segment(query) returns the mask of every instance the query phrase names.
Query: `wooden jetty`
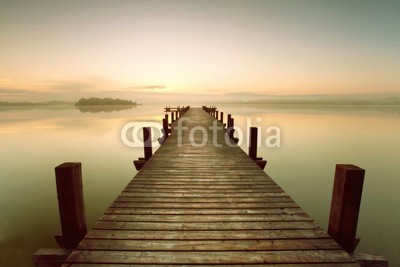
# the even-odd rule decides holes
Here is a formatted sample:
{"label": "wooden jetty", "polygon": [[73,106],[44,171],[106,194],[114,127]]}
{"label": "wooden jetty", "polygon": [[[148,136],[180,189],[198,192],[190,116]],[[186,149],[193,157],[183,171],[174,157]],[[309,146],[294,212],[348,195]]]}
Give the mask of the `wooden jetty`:
{"label": "wooden jetty", "polygon": [[[141,169],[75,248],[70,253],[62,266],[102,266],[106,265],[121,266],[168,266],[179,265],[202,266],[220,265],[225,266],[253,266],[258,265],[283,266],[359,266],[345,250],[313,221],[259,166],[254,159],[250,157],[226,134],[223,123],[200,108],[191,108],[172,123],[171,132],[160,148],[148,159]],[[221,129],[215,131],[215,124]]]}

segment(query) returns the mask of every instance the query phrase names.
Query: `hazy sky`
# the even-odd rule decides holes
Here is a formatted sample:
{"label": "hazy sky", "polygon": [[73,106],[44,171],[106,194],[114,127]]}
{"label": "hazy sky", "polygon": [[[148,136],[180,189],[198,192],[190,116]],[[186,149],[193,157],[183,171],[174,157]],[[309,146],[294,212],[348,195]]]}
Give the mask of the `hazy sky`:
{"label": "hazy sky", "polygon": [[330,0],[309,1],[301,0],[254,1],[250,0],[176,1],[122,1],[100,0],[36,1],[0,0],[0,100],[42,99],[76,99],[82,96],[93,95],[121,96],[133,98],[137,96],[192,94],[219,95],[236,92],[244,92],[279,95],[296,94],[343,94],[400,92],[400,1],[378,0],[374,1]]}

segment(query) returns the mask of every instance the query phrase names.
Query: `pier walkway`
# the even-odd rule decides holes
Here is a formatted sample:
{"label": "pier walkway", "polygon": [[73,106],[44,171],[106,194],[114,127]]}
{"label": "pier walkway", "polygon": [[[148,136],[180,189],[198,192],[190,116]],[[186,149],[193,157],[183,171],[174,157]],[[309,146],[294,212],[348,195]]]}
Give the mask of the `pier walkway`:
{"label": "pier walkway", "polygon": [[[291,266],[358,266],[347,253],[300,208],[246,153],[227,137],[221,123],[216,123],[221,129],[217,131],[210,128],[216,120],[200,108],[192,108],[178,120],[173,123],[171,134],[168,138],[131,181],[72,252],[62,266],[131,266],[206,265],[247,266],[264,265]],[[203,140],[206,132],[208,138]]]}

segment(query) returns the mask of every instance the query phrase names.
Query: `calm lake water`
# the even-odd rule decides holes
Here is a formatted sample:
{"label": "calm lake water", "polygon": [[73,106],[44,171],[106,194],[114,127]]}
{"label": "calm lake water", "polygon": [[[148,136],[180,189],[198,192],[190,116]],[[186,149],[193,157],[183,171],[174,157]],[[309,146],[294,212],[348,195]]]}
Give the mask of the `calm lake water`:
{"label": "calm lake water", "polygon": [[[0,110],[0,266],[32,266],[32,255],[38,249],[44,247],[57,247],[52,234],[61,232],[59,220],[54,172],[54,167],[66,161],[82,162],[87,222],[89,229],[136,173],[132,161],[143,154],[142,148],[130,148],[124,145],[120,136],[121,129],[127,122],[160,122],[163,116],[163,106],[142,105],[128,110],[80,110],[68,106],[51,108]],[[300,107],[277,106],[271,107],[225,105],[218,108],[226,114],[231,113],[235,119],[235,125],[244,130],[244,136],[249,125],[260,127],[263,140],[270,135],[264,131],[270,126],[279,126],[281,133],[280,148],[259,147],[258,155],[268,160],[266,171],[325,230],[328,222],[335,163],[351,163],[366,169],[366,173],[357,234],[362,238],[357,251],[384,255],[392,266],[400,266],[400,231],[398,226],[400,222],[400,108],[382,107]],[[246,141],[240,145],[246,151]]]}

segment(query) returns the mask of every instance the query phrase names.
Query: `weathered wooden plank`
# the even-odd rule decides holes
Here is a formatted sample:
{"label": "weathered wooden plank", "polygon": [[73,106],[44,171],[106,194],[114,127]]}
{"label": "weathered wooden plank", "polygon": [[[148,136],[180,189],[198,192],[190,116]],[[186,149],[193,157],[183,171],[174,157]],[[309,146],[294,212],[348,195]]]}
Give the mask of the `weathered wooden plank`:
{"label": "weathered wooden plank", "polygon": [[92,229],[103,230],[162,230],[166,231],[171,230],[177,230],[184,231],[188,230],[197,231],[213,231],[220,230],[218,231],[235,230],[290,230],[313,229],[319,229],[317,225],[311,221],[294,221],[284,222],[280,221],[266,222],[194,222],[127,222],[105,221],[99,220]]}
{"label": "weathered wooden plank", "polygon": [[126,196],[121,195],[117,197],[116,201],[145,202],[149,203],[152,202],[174,202],[207,203],[266,203],[292,202],[294,201],[288,196],[280,197],[260,197],[256,198],[252,197],[243,197],[227,198],[229,197],[223,198],[224,197],[216,198],[211,198],[213,197],[205,198],[178,197],[148,197]]}
{"label": "weathered wooden plank", "polygon": [[154,189],[144,188],[137,188],[127,187],[121,192],[132,193],[159,193],[157,194],[162,195],[165,193],[205,193],[213,193],[211,194],[218,193],[228,194],[231,193],[251,193],[249,194],[256,193],[276,193],[283,192],[282,188],[277,187],[273,188],[257,188],[245,189],[241,188],[235,189],[206,189],[196,188],[192,189],[186,188],[177,188],[173,189],[169,188],[168,189],[158,188]]}
{"label": "weathered wooden plank", "polygon": [[260,179],[248,178],[250,179],[244,178],[237,179],[219,178],[205,178],[207,177],[199,178],[194,177],[190,178],[186,176],[178,179],[174,178],[177,176],[166,177],[153,177],[139,178],[133,179],[131,183],[138,184],[183,184],[181,185],[190,184],[196,184],[200,186],[203,185],[239,185],[246,184],[261,185],[265,185],[276,184],[272,180],[266,179]]}
{"label": "weathered wooden plank", "polygon": [[194,198],[240,198],[240,197],[244,198],[250,196],[254,198],[261,197],[276,197],[289,196],[282,191],[280,192],[255,193],[248,194],[250,193],[190,193],[192,192],[186,193],[171,193],[169,192],[161,194],[155,193],[145,193],[137,192],[133,193],[127,192],[123,192],[119,195],[121,196],[144,197],[154,198],[157,197],[164,197],[177,198],[181,197]]}
{"label": "weathered wooden plank", "polygon": [[192,190],[201,189],[211,190],[212,189],[216,190],[220,190],[245,189],[268,189],[281,188],[274,184],[231,184],[215,185],[214,183],[210,183],[200,184],[192,182],[191,184],[178,183],[172,184],[163,184],[151,183],[153,184],[135,182],[137,183],[128,184],[127,189],[135,188],[142,189],[177,189],[175,188],[184,189],[194,189]]}
{"label": "weathered wooden plank", "polygon": [[109,221],[132,221],[140,222],[138,221],[167,222],[213,222],[246,221],[259,221],[263,222],[268,221],[314,221],[306,214],[298,214],[266,215],[239,215],[241,216],[233,215],[134,215],[136,214],[129,215],[117,214],[119,215],[111,214],[105,214],[99,218],[100,220]]}
{"label": "weathered wooden plank", "polygon": [[305,212],[300,208],[281,208],[259,209],[249,209],[251,208],[243,209],[204,209],[195,208],[177,209],[171,208],[167,209],[159,208],[129,208],[124,207],[120,208],[110,208],[103,214],[114,214],[147,215],[251,215],[255,214],[259,215],[288,214],[304,214]]}
{"label": "weathered wooden plank", "polygon": [[165,240],[169,239],[176,240],[219,240],[242,239],[251,239],[255,240],[272,239],[284,239],[317,238],[329,238],[330,236],[322,230],[316,229],[286,230],[237,230],[215,231],[192,231],[188,230],[182,231],[167,231],[157,230],[153,231],[143,230],[138,231],[136,230],[91,230],[84,238],[91,239],[156,239]]}
{"label": "weathered wooden plank", "polygon": [[134,251],[93,251],[77,250],[72,252],[67,262],[92,263],[90,262],[113,263],[120,263],[153,264],[158,262],[165,264],[239,264],[290,263],[319,263],[330,262],[334,263],[341,262],[347,262],[352,263],[346,253],[340,250],[324,250],[302,251],[248,251],[244,252],[240,251],[226,252],[187,252],[183,253],[175,252],[154,252],[142,251],[138,252]]}
{"label": "weathered wooden plank", "polygon": [[153,208],[155,209],[160,208],[183,209],[187,208],[192,209],[198,209],[202,208],[207,209],[238,209],[242,208],[255,209],[283,208],[295,208],[299,207],[296,203],[292,202],[285,202],[269,203],[265,202],[245,203],[228,203],[224,202],[216,203],[203,202],[199,203],[193,202],[122,202],[116,201],[110,205],[111,208]]}
{"label": "weathered wooden plank", "polygon": [[84,250],[103,250],[126,251],[132,250],[137,251],[255,251],[259,250],[266,251],[289,250],[318,250],[322,249],[333,250],[342,249],[336,242],[331,239],[294,239],[272,240],[187,240],[121,240],[99,239],[84,239],[82,241],[77,249]]}

